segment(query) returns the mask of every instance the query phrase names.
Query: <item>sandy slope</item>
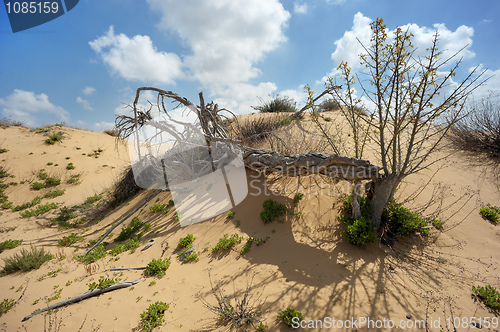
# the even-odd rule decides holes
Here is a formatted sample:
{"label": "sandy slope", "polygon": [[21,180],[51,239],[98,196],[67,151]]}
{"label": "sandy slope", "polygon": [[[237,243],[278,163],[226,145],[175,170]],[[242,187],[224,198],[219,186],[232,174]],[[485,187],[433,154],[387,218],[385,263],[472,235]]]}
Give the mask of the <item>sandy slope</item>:
{"label": "sandy slope", "polygon": [[[19,213],[5,210],[0,218],[0,242],[10,239],[23,239],[23,246],[0,253],[0,258],[5,258],[32,244],[44,247],[57,257],[37,270],[0,277],[0,299],[20,299],[18,304],[0,318],[0,327],[6,331],[41,331],[44,325],[44,315],[40,314],[23,323],[22,318],[38,308],[43,308],[57,289],[61,289],[60,300],[88,291],[88,283],[102,276],[113,277],[108,268],[145,266],[151,259],[162,256],[162,243],[171,244],[162,257],[171,257],[172,263],[163,279],[145,278],[133,288],[121,289],[71,305],[50,316],[64,319],[61,331],[76,331],[85,322],[82,332],[100,325],[100,331],[131,331],[139,326],[141,313],[153,302],[160,300],[170,304],[162,331],[223,331],[225,327],[216,326],[216,316],[205,308],[199,298],[215,304],[209,281],[222,286],[226,295],[240,294],[250,282],[251,293],[262,300],[268,331],[288,331],[276,318],[278,310],[290,307],[300,309],[307,319],[317,320],[327,317],[346,320],[368,317],[375,320],[391,319],[397,324],[409,315],[414,319],[441,320],[441,329],[447,331],[446,318],[490,317],[494,316],[470,297],[471,286],[490,284],[500,289],[498,265],[500,261],[500,228],[482,219],[477,212],[480,204],[491,203],[500,206],[500,192],[484,168],[469,165],[458,156],[453,156],[435,176],[437,166],[408,179],[398,194],[402,200],[416,191],[433,175],[430,185],[409,205],[418,207],[426,204],[434,190],[444,189],[444,207],[453,203],[441,216],[446,222],[444,233],[433,230],[428,240],[405,239],[392,250],[374,243],[361,250],[341,240],[342,226],[337,219],[340,209],[339,194],[347,190],[342,181],[338,184],[318,178],[307,178],[300,181],[299,191],[307,194],[294,210],[302,215],[289,214],[280,221],[264,224],[259,217],[264,200],[271,198],[291,206],[298,179],[270,181],[248,170],[249,196],[233,210],[235,217],[231,221],[224,215],[184,228],[175,221],[173,208],[167,215],[149,212],[154,200],[135,214],[153,227],[142,239],[143,244],[153,238],[157,242],[148,250],[122,253],[117,261],[109,255],[97,262],[91,276],[83,265],[72,258],[87,249],[88,240],[99,238],[111,224],[139,205],[152,192],[146,191],[124,204],[98,223],[86,224],[75,230],[61,230],[49,225],[48,216],[20,218]],[[57,189],[67,189],[63,196],[41,202],[64,202],[65,206],[80,204],[88,197],[110,188],[129,159],[125,148],[108,135],[68,128],[54,128],[65,132],[63,141],[54,145],[45,145],[43,134],[36,134],[23,128],[0,129],[0,147],[10,150],[0,155],[2,163],[17,182],[28,182],[7,188],[6,193],[15,205],[27,202],[40,193],[29,189],[29,182],[35,181],[40,168],[64,181]],[[242,256],[236,251],[243,247],[244,241],[233,250],[222,255],[212,255],[210,250],[225,233],[271,239]],[[183,264],[178,261],[175,251],[178,240],[189,233],[196,237],[195,245],[200,257],[199,262]],[[57,240],[76,231],[86,239],[70,247],[57,247]],[[83,183],[76,186],[65,184],[65,179],[79,172]],[[135,280],[141,275],[141,271],[125,271],[121,280]],[[104,150],[97,158],[83,155],[99,149]],[[171,198],[168,192],[158,196],[165,204]],[[428,215],[440,207],[436,204],[427,208]],[[75,170],[66,170],[67,162],[74,162]],[[398,330],[421,331],[425,329],[405,328]],[[330,329],[314,328],[310,331],[325,331]],[[58,271],[54,277],[46,275],[52,271]],[[390,327],[371,330],[390,331]],[[49,161],[60,166],[46,166]],[[119,233],[117,228],[109,242]],[[366,325],[356,330],[366,331]]]}

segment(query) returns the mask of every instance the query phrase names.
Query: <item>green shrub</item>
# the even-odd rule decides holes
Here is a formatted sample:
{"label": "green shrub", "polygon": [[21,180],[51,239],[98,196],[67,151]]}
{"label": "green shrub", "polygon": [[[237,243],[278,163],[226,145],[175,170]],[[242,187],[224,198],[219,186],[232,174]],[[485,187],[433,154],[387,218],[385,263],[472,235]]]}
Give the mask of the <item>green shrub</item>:
{"label": "green shrub", "polygon": [[34,216],[38,216],[42,214],[44,214],[58,207],[58,203],[46,203],[48,204],[38,205],[35,209],[29,210],[27,210],[20,213],[21,217],[26,218],[28,218]]}
{"label": "green shrub", "polygon": [[99,259],[100,259],[106,256],[106,252],[105,245],[106,244],[102,243],[97,246],[91,251],[88,254],[84,255],[77,256],[77,260],[87,265],[95,262]]}
{"label": "green shrub", "polygon": [[479,298],[484,304],[491,308],[495,310],[499,310],[500,308],[500,293],[493,286],[489,285],[488,285],[484,287],[478,287],[472,286],[472,290],[473,294]]}
{"label": "green shrub", "polygon": [[166,206],[166,204],[157,203],[155,204],[154,205],[150,207],[150,211],[153,212],[161,212]]}
{"label": "green shrub", "polygon": [[233,211],[229,211],[227,215],[227,219],[233,219],[234,218],[234,214]]}
{"label": "green shrub", "polygon": [[131,224],[126,227],[123,227],[120,233],[117,238],[115,238],[114,242],[124,241],[130,239],[130,238],[139,239],[141,238],[143,234],[142,233],[136,234],[140,229],[143,225],[142,221],[137,217],[134,217],[131,222]]}
{"label": "green shrub", "polygon": [[43,195],[43,198],[53,198],[64,195],[65,194],[65,190],[61,190],[57,189],[52,191],[51,191]]}
{"label": "green shrub", "polygon": [[33,184],[32,182],[31,188],[34,190],[39,190],[45,188],[45,184],[43,183],[38,182],[34,182]]}
{"label": "green shrub", "polygon": [[100,200],[101,198],[102,200],[102,194],[96,194],[96,195],[88,197],[86,199],[85,203],[90,204],[92,204]]}
{"label": "green shrub", "polygon": [[170,258],[163,259],[159,258],[160,259],[154,259],[147,265],[145,270],[144,271],[144,275],[147,276],[156,276],[160,278],[164,276],[166,274],[166,270],[169,268],[171,261],[170,263]]}
{"label": "green shrub", "polygon": [[292,99],[288,97],[284,96],[282,97],[278,95],[269,101],[261,101],[261,105],[252,108],[263,113],[267,113],[272,112],[270,113],[289,112],[297,112],[296,102]]}
{"label": "green shrub", "polygon": [[62,207],[59,212],[60,214],[56,217],[51,219],[52,224],[61,226],[62,227],[69,228],[76,227],[76,223],[69,223],[68,220],[78,217],[78,216],[75,212],[74,214],[75,209],[74,208]]}
{"label": "green shrub", "polygon": [[8,249],[12,249],[17,247],[22,244],[22,240],[7,240],[0,243],[0,253]]}
{"label": "green shrub", "polygon": [[56,178],[52,178],[50,177],[45,180],[45,185],[46,187],[55,186],[59,185],[61,182],[61,180]]}
{"label": "green shrub", "polygon": [[372,224],[371,220],[362,217],[358,219],[347,218],[342,215],[341,219],[346,225],[346,229],[341,233],[346,241],[360,247],[364,246],[369,243],[377,240],[377,238],[374,233],[375,233],[375,228]]}
{"label": "green shrub", "polygon": [[76,234],[77,233],[72,233],[71,235],[63,237],[62,239],[58,240],[58,246],[70,246],[73,244],[84,240],[84,238]]}
{"label": "green shrub", "polygon": [[169,309],[169,305],[161,301],[157,301],[149,306],[147,310],[143,312],[140,316],[142,320],[141,326],[144,331],[150,331],[156,327],[161,326],[165,321],[164,315],[165,311]]}
{"label": "green shrub", "polygon": [[195,239],[196,238],[192,235],[194,234],[187,234],[187,236],[183,238],[180,239],[178,244],[178,248],[183,249],[191,247],[192,244]]}
{"label": "green shrub", "polygon": [[133,250],[139,247],[140,245],[140,241],[135,239],[131,239],[124,244],[119,244],[117,245],[109,251],[110,254],[114,256],[116,256],[119,254],[128,250]]}
{"label": "green shrub", "polygon": [[246,241],[246,243],[244,247],[239,251],[240,255],[243,255],[249,251],[250,251],[251,247],[254,244],[252,243],[256,243],[257,246],[261,244],[266,243],[269,238],[271,237],[267,236],[266,238],[262,238],[260,239],[252,237],[249,237]]}
{"label": "green shrub", "polygon": [[66,167],[67,170],[71,170],[75,169],[75,165],[74,167],[73,163],[68,163],[68,165]]}
{"label": "green shrub", "polygon": [[40,203],[42,198],[38,196],[36,196],[32,201],[16,206],[11,210],[15,211],[19,211],[24,210],[28,208],[32,207]]}
{"label": "green shrub", "polygon": [[385,208],[383,214],[382,218],[386,223],[392,233],[396,234],[405,235],[409,235],[418,232],[423,235],[428,235],[430,231],[426,228],[428,225],[428,221],[419,216],[417,213],[411,211],[400,204],[393,201],[390,201]]}
{"label": "green shrub", "polygon": [[14,300],[8,299],[4,299],[0,304],[0,317],[5,313],[9,311],[9,310],[13,307],[18,303]]}
{"label": "green shrub", "polygon": [[107,278],[101,275],[98,282],[93,282],[88,284],[89,288],[89,292],[90,291],[97,289],[104,289],[109,287],[116,283],[117,283],[121,280],[118,278]]}
{"label": "green shrub", "polygon": [[183,258],[183,262],[185,263],[193,261],[194,262],[198,262],[199,260],[198,254],[194,252],[193,252]]}
{"label": "green shrub", "polygon": [[281,204],[271,199],[267,199],[269,200],[264,201],[263,205],[264,209],[260,214],[260,219],[266,223],[270,223],[275,219],[287,213],[287,207],[283,204]]}
{"label": "green shrub", "polygon": [[[279,310],[278,314],[278,318],[286,325],[290,327],[292,327],[296,326],[295,322],[300,324],[300,321],[304,320],[302,313],[297,309],[295,309],[287,308],[285,311]],[[298,320],[292,320],[297,316]]]}
{"label": "green shrub", "polygon": [[323,120],[327,122],[331,122],[333,120],[329,117],[324,117]]}
{"label": "green shrub", "polygon": [[215,253],[222,250],[227,250],[231,248],[235,245],[241,242],[242,238],[242,237],[235,233],[235,234],[231,235],[231,237],[228,237],[228,234],[224,234],[222,238],[220,238],[217,244],[214,248],[211,249],[212,252]]}
{"label": "green shrub", "polygon": [[57,142],[62,141],[63,138],[62,135],[58,134],[53,134],[48,136],[50,137],[48,138],[44,141],[48,144],[53,145]]}
{"label": "green shrub", "polygon": [[297,193],[296,193],[293,200],[295,206],[296,205],[297,205],[299,201],[303,199],[304,194],[299,192]]}
{"label": "green shrub", "polygon": [[21,249],[20,253],[16,253],[14,256],[4,259],[4,267],[0,273],[2,275],[10,274],[19,271],[29,271],[34,269],[38,269],[43,263],[54,258],[54,256],[44,250],[44,248],[39,248],[31,246],[30,250],[25,249]]}
{"label": "green shrub", "polygon": [[5,153],[9,151],[9,150],[1,148],[0,151],[0,153]]}
{"label": "green shrub", "polygon": [[500,221],[500,207],[499,207],[488,205],[488,206],[481,208],[479,211],[482,217],[494,223],[499,223]]}

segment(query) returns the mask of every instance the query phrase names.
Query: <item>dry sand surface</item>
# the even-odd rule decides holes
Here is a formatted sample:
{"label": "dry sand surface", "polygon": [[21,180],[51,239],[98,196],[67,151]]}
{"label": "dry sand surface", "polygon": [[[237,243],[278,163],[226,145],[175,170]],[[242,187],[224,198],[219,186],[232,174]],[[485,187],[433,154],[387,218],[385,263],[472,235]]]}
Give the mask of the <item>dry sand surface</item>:
{"label": "dry sand surface", "polygon": [[[500,194],[497,184],[484,166],[471,166],[463,157],[456,155],[428,170],[408,178],[397,193],[400,200],[419,191],[428,183],[419,195],[405,205],[415,208],[425,206],[434,193],[444,193],[443,202],[427,206],[426,215],[443,208],[439,217],[445,220],[444,232],[432,229],[429,238],[402,238],[392,249],[377,242],[361,249],[343,241],[341,234],[343,226],[337,219],[341,209],[340,194],[346,192],[346,184],[313,177],[301,179],[298,191],[306,194],[295,208],[296,214],[289,214],[266,225],[259,218],[264,200],[271,198],[292,207],[298,179],[269,179],[247,170],[249,196],[233,210],[234,218],[229,220],[226,214],[184,228],[180,227],[173,208],[167,214],[150,212],[150,207],[157,203],[156,198],[133,214],[152,226],[141,239],[141,247],[133,253],[128,251],[116,256],[108,255],[88,267],[74,258],[84,253],[90,240],[98,239],[113,224],[143,202],[153,192],[144,191],[105,215],[101,221],[83,221],[77,228],[66,229],[51,225],[52,212],[22,219],[19,212],[4,209],[0,218],[0,242],[10,239],[24,240],[21,246],[0,253],[2,260],[32,245],[43,247],[56,257],[35,270],[0,277],[0,300],[11,299],[19,302],[0,318],[0,330],[9,331],[56,331],[55,325],[49,328],[49,319],[63,322],[60,331],[91,331],[98,327],[100,331],[133,331],[140,327],[140,314],[156,301],[169,303],[164,324],[154,331],[224,331],[230,327],[217,325],[217,317],[204,306],[200,297],[215,305],[210,280],[232,299],[249,285],[254,298],[260,297],[268,331],[286,331],[291,330],[277,320],[277,311],[289,307],[299,309],[307,320],[319,320],[325,317],[347,320],[369,317],[373,320],[393,320],[397,326],[401,320],[440,320],[441,327],[429,327],[428,331],[454,331],[447,324],[447,319],[495,316],[471,297],[471,286],[490,284],[500,290],[500,228],[483,219],[477,210],[487,203],[500,205]],[[43,141],[48,137],[21,127],[0,128],[0,147],[9,150],[0,154],[1,164],[13,177],[3,183],[18,182],[4,190],[15,207],[54,189],[65,189],[65,194],[55,198],[44,198],[40,204],[54,202],[67,207],[84,203],[87,198],[111,189],[129,162],[126,146],[119,144],[109,135],[64,127],[52,127],[52,132],[63,131],[63,140],[51,146]],[[122,281],[137,280],[142,271],[128,271],[115,275],[109,269],[113,267],[140,267],[159,257],[171,257],[171,264],[163,278],[145,277],[135,286],[117,290],[75,303],[57,311],[39,314],[24,322],[23,318],[34,311],[87,291],[89,283],[102,277],[120,277]],[[176,248],[178,241],[189,233],[195,236],[194,245],[199,255],[199,262],[182,263],[177,260]],[[210,250],[225,233],[243,236],[243,241],[230,250],[214,256]],[[42,168],[50,176],[62,179],[60,185],[38,191],[30,190],[31,183],[36,182]],[[248,237],[269,238],[267,242],[242,255],[238,252]],[[58,240],[72,233],[82,235],[85,239],[68,247],[57,247]],[[425,328],[375,328],[371,331],[425,331]],[[172,198],[167,191],[157,195],[159,203],[166,203]],[[107,240],[109,249],[116,245],[112,240],[121,232],[119,226]],[[74,185],[65,183],[74,174],[79,174],[80,184]],[[140,251],[151,238],[156,243],[148,250]],[[312,328],[298,330],[325,331],[346,329]],[[75,167],[74,171],[65,169],[70,161]],[[367,331],[366,325],[352,330]],[[165,243],[171,245],[164,253]]]}

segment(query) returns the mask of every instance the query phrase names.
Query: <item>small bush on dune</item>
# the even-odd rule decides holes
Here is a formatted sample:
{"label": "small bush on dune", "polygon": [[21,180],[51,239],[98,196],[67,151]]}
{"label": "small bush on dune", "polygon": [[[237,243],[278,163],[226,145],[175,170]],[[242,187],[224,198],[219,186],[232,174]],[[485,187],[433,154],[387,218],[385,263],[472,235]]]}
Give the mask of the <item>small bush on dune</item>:
{"label": "small bush on dune", "polygon": [[489,205],[485,207],[484,207],[479,210],[480,214],[486,219],[496,224],[496,223],[500,223],[500,207],[498,207]]}
{"label": "small bush on dune", "polygon": [[286,308],[288,309],[284,310],[285,311],[279,310],[278,314],[278,318],[286,325],[292,328],[295,324],[294,323],[294,318],[298,318],[296,320],[298,319],[298,323],[300,323],[300,321],[304,320],[304,318],[301,312],[297,309]]}
{"label": "small bush on dune", "polygon": [[79,256],[78,255],[77,260],[83,263],[88,265],[89,264],[96,262],[97,260],[106,256],[106,252],[105,245],[106,244],[102,243],[97,246],[91,251],[88,254]]}
{"label": "small bush on dune", "polygon": [[284,96],[279,96],[279,95],[272,98],[271,100],[267,101],[260,100],[262,105],[256,106],[251,107],[263,113],[269,113],[292,112],[297,112],[296,102],[292,99],[288,97]]}
{"label": "small bush on dune", "polygon": [[17,247],[22,244],[22,240],[7,240],[0,243],[0,253],[8,249],[12,249]]}
{"label": "small bush on dune", "polygon": [[61,134],[52,134],[44,141],[48,144],[53,145],[57,142],[58,142],[62,141],[63,137]]}
{"label": "small bush on dune", "polygon": [[270,223],[275,219],[287,213],[287,207],[283,204],[281,204],[271,199],[267,199],[269,200],[264,201],[263,205],[264,209],[260,214],[260,219],[266,223]]}
{"label": "small bush on dune", "polygon": [[128,250],[132,250],[132,253],[137,248],[140,246],[140,241],[135,239],[131,239],[124,244],[119,244],[117,245],[108,252],[112,255],[116,256],[119,254]]}
{"label": "small bush on dune", "polygon": [[142,320],[141,326],[144,331],[150,331],[156,327],[162,325],[165,321],[164,315],[165,311],[169,309],[169,305],[161,301],[157,301],[149,306],[147,310],[143,312],[140,316]]}
{"label": "small bush on dune", "polygon": [[499,310],[500,308],[500,293],[493,286],[489,285],[483,287],[476,286],[472,286],[472,291],[474,295],[478,298],[486,305],[491,308],[495,310]]}
{"label": "small bush on dune", "polygon": [[231,248],[235,245],[241,242],[242,238],[242,237],[235,233],[229,237],[228,234],[224,234],[222,238],[220,238],[216,246],[210,250],[214,253],[216,253],[222,250],[227,250]]}
{"label": "small bush on dune", "polygon": [[16,301],[14,300],[8,299],[4,299],[0,304],[0,317],[5,313],[9,311],[10,309],[16,305]]}
{"label": "small bush on dune", "polygon": [[159,278],[163,277],[166,273],[166,271],[169,267],[171,262],[170,263],[170,258],[163,259],[159,258],[160,259],[154,259],[147,265],[145,270],[144,271],[144,275],[147,276],[156,276]]}
{"label": "small bush on dune", "polygon": [[20,271],[29,271],[34,269],[38,269],[43,263],[54,258],[54,256],[44,250],[44,248],[39,248],[32,246],[29,250],[25,249],[21,249],[20,253],[16,253],[14,256],[4,259],[5,266],[0,273],[0,275],[4,275],[14,273]]}
{"label": "small bush on dune", "polygon": [[72,233],[71,235],[63,237],[62,239],[58,240],[58,246],[70,246],[73,244],[84,240],[84,238],[76,234],[77,233]]}
{"label": "small bush on dune", "polygon": [[130,238],[139,239],[141,238],[143,234],[142,233],[136,234],[140,229],[143,225],[143,223],[138,217],[134,217],[129,225],[125,227],[123,227],[120,233],[117,238],[115,238],[114,242],[124,241],[130,239]]}
{"label": "small bush on dune", "polygon": [[178,244],[178,248],[182,249],[190,247],[195,239],[196,238],[192,235],[194,234],[187,234],[187,236],[180,239]]}

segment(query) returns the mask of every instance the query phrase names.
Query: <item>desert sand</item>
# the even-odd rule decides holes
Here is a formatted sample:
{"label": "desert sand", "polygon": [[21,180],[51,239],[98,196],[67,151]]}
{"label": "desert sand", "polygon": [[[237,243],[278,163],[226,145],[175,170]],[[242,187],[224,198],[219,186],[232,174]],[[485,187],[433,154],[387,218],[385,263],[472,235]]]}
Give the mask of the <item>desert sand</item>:
{"label": "desert sand", "polygon": [[[416,209],[425,205],[427,215],[437,212],[445,224],[443,232],[433,228],[428,238],[402,238],[392,248],[376,242],[361,249],[344,241],[340,235],[344,225],[337,219],[341,211],[341,194],[347,193],[347,184],[319,177],[268,179],[247,169],[249,193],[245,200],[233,209],[234,218],[228,219],[226,213],[206,221],[182,228],[174,217],[174,208],[167,214],[150,212],[149,207],[156,204],[154,199],[133,215],[153,226],[142,238],[139,250],[102,258],[90,268],[74,259],[88,249],[89,240],[97,240],[114,223],[125,216],[154,192],[145,190],[107,214],[100,221],[84,222],[76,228],[64,229],[51,224],[52,212],[35,217],[22,218],[19,212],[3,209],[0,218],[0,242],[10,239],[22,240],[22,246],[1,252],[0,260],[32,245],[43,247],[56,257],[35,270],[0,277],[0,300],[11,299],[19,302],[0,318],[0,330],[8,331],[57,331],[53,325],[49,330],[49,319],[62,320],[61,331],[91,331],[98,327],[100,331],[132,331],[140,327],[140,315],[152,302],[163,301],[169,304],[164,324],[154,331],[224,331],[231,327],[217,325],[217,316],[205,307],[200,298],[215,304],[210,280],[232,298],[249,287],[255,298],[260,298],[268,331],[291,331],[276,319],[278,310],[290,307],[301,311],[306,320],[320,320],[328,316],[342,321],[365,317],[374,320],[411,320],[440,321],[440,326],[427,327],[429,331],[454,331],[447,322],[474,317],[494,317],[485,306],[471,297],[471,286],[490,284],[500,290],[500,228],[484,219],[478,213],[479,208],[487,204],[500,205],[500,193],[498,184],[485,166],[471,164],[461,154],[455,154],[424,171],[409,177],[397,192],[399,202],[419,191],[417,196],[405,205]],[[64,139],[52,145],[46,144],[44,135],[19,126],[0,129],[0,147],[9,151],[0,154],[1,165],[13,176],[3,183],[18,182],[4,190],[15,207],[53,189],[66,189],[65,194],[55,198],[43,198],[42,203],[55,202],[67,207],[83,203],[89,197],[110,190],[129,163],[127,147],[109,135],[65,127],[52,127],[52,132],[61,131]],[[142,271],[126,271],[116,276],[109,269],[113,267],[140,267],[159,257],[171,257],[171,264],[163,278],[144,277],[137,285],[103,294],[49,313],[39,314],[24,322],[23,318],[36,310],[88,291],[87,284],[102,277],[120,277],[123,282],[140,278]],[[292,207],[296,187],[304,196],[291,214],[267,224],[259,220],[263,202],[270,198]],[[176,258],[177,241],[188,234],[195,235],[194,245],[199,255],[199,262],[182,263]],[[225,233],[243,236],[242,242],[223,254],[213,256],[210,250]],[[38,191],[30,190],[30,183],[35,182],[41,168],[49,175],[62,179],[60,186]],[[267,242],[242,255],[238,252],[248,237],[269,238]],[[72,233],[82,235],[85,240],[68,247],[58,247],[58,240]],[[369,328],[365,325],[351,331],[425,331],[425,328]],[[435,193],[444,193],[443,201],[427,204]],[[158,194],[159,202],[166,203],[172,198],[169,192]],[[79,173],[80,185],[67,184],[66,180]],[[121,232],[119,226],[108,240],[108,249],[114,246],[113,239]],[[140,251],[151,238],[156,243],[148,250]],[[319,328],[300,329],[310,331],[347,330]],[[65,168],[70,161],[76,167],[72,171]],[[61,298],[47,301],[58,293]],[[449,152],[440,150],[438,157]],[[169,247],[163,254],[163,248],[168,242]],[[459,326],[456,331],[467,331]],[[250,325],[247,331],[256,331]]]}

